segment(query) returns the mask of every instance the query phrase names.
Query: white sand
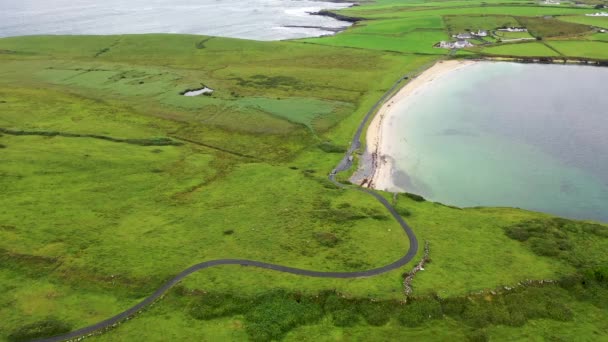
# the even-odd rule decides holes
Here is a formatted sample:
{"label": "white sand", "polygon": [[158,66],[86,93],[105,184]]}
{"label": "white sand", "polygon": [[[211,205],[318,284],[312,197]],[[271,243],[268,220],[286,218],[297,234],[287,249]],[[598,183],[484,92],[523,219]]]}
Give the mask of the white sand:
{"label": "white sand", "polygon": [[393,191],[399,190],[395,186],[392,179],[393,167],[392,157],[386,155],[387,143],[395,139],[383,139],[387,125],[390,120],[384,120],[394,115],[399,115],[393,109],[396,102],[406,101],[408,97],[413,96],[419,88],[429,84],[446,74],[452,71],[474,64],[474,61],[462,61],[450,60],[448,61],[441,61],[437,63],[412,80],[382,106],[373,119],[368,129],[366,138],[368,151],[372,157],[374,172],[372,177],[365,185],[371,188],[382,190]]}

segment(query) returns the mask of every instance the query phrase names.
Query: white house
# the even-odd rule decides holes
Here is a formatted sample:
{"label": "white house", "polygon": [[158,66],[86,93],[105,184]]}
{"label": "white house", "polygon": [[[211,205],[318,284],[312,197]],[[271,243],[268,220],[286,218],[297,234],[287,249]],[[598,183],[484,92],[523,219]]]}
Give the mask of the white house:
{"label": "white house", "polygon": [[474,38],[472,34],[470,33],[460,33],[455,35],[454,35],[451,37],[461,40],[466,39],[470,39]]}

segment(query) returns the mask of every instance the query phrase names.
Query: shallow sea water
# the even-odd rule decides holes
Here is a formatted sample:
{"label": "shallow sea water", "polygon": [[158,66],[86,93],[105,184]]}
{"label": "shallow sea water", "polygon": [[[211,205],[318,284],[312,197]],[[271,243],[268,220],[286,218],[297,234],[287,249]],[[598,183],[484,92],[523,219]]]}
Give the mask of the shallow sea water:
{"label": "shallow sea water", "polygon": [[387,123],[384,139],[388,139],[386,153],[394,159],[395,165],[393,176],[394,190],[418,193],[432,200],[459,206],[508,206],[546,212],[568,217],[608,222],[608,95],[608,68],[598,67],[481,62],[446,74],[417,90],[416,94],[396,103],[394,109],[399,112]]}

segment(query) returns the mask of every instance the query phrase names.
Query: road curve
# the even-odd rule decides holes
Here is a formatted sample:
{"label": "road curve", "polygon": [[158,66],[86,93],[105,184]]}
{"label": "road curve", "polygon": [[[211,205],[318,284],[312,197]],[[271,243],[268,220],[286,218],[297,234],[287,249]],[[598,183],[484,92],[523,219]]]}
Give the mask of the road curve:
{"label": "road curve", "polygon": [[399,78],[389,90],[376,102],[363,119],[358,128],[345,155],[335,169],[329,174],[329,180],[339,187],[352,189],[368,193],[382,203],[400,225],[409,239],[409,249],[405,255],[392,263],[378,268],[363,271],[349,272],[327,272],[308,270],[251,260],[237,259],[222,259],[206,261],[192,266],[184,270],[138,304],[112,317],[98,323],[64,334],[52,337],[32,340],[32,342],[57,342],[74,339],[92,334],[114,326],[134,315],[161,297],[170,289],[186,277],[195,272],[208,268],[223,265],[231,265],[250,266],[303,276],[326,278],[352,278],[374,276],[402,267],[414,258],[418,250],[418,242],[414,233],[410,227],[384,197],[372,190],[364,188],[348,187],[335,179],[335,175],[350,168],[353,154],[361,145],[360,138],[368,121],[372,117],[376,110],[400,85],[402,81],[409,77],[404,76]]}

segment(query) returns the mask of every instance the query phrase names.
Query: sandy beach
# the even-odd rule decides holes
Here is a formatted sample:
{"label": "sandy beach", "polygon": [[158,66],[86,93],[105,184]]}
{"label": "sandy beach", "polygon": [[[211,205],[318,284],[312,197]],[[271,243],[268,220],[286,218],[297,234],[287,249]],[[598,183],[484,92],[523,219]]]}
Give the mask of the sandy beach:
{"label": "sandy beach", "polygon": [[366,138],[367,146],[367,152],[371,158],[371,178],[363,180],[361,185],[380,190],[397,191],[392,179],[393,168],[393,164],[391,156],[385,154],[386,148],[386,142],[391,139],[383,139],[383,135],[386,130],[385,127],[388,123],[391,115],[398,114],[392,110],[395,103],[404,101],[410,96],[415,95],[420,88],[437,80],[442,76],[450,72],[477,63],[474,61],[462,61],[450,60],[448,61],[440,61],[413,79],[381,107],[368,127]]}

